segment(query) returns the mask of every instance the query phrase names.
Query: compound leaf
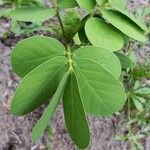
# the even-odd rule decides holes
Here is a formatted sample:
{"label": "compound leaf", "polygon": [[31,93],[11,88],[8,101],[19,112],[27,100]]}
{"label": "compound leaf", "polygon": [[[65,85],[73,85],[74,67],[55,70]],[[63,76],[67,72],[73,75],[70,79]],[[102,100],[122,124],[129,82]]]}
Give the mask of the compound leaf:
{"label": "compound leaf", "polygon": [[97,116],[105,116],[112,115],[112,113],[119,111],[123,106],[125,102],[126,98],[125,90],[124,89],[121,83],[107,70],[99,64],[93,60],[91,59],[77,59],[74,68],[76,75],[77,73],[77,77],[79,84],[79,88],[81,93],[81,97],[86,111],[86,113],[91,114]]}
{"label": "compound leaf", "polygon": [[119,78],[121,73],[121,65],[118,58],[111,52],[105,49],[98,47],[90,46],[86,46],[88,47],[84,47],[79,49],[74,52],[74,57],[75,59],[82,58],[88,58],[93,60],[101,65],[106,69],[110,71],[116,78]]}
{"label": "compound leaf", "polygon": [[58,0],[58,6],[61,8],[73,8],[78,6],[77,2],[75,1],[77,0],[68,0],[70,1],[66,0]]}
{"label": "compound leaf", "polygon": [[60,56],[52,59],[42,64],[36,68],[24,77],[17,89],[14,97],[12,101],[11,108],[13,114],[16,115],[24,115],[31,112],[35,109],[37,108],[50,98],[55,92],[64,73],[67,69],[66,65],[66,61],[67,61],[65,57]]}
{"label": "compound leaf", "polygon": [[102,20],[98,18],[92,17],[94,18],[91,18],[86,22],[85,29],[86,34],[89,40],[92,44],[93,46],[97,46],[100,47],[105,48],[111,51],[115,51],[121,49],[123,47],[124,43],[123,37],[121,35],[119,31],[112,26],[106,23]]}
{"label": "compound leaf", "polygon": [[64,90],[66,86],[66,84],[68,80],[69,73],[66,73],[61,82],[60,83],[59,87],[58,88],[50,102],[50,103],[44,112],[42,116],[38,122],[33,129],[32,134],[32,140],[36,141],[40,138],[42,134],[45,130],[49,122],[49,121],[52,117],[60,101],[63,94]]}
{"label": "compound leaf", "polygon": [[53,38],[46,37],[42,36],[33,36],[22,41],[18,44],[17,45],[12,52],[11,57],[12,67],[15,72],[20,76],[22,77],[24,76],[38,66],[46,61],[47,61],[52,58],[59,56],[63,56],[65,51],[65,49],[63,45],[59,42]]}
{"label": "compound leaf", "polygon": [[103,17],[107,19],[108,21],[122,32],[128,36],[134,39],[142,42],[146,42],[147,40],[146,36],[145,35],[145,31],[144,31],[132,21],[129,18],[122,14],[118,12],[111,10],[103,10],[102,13]]}
{"label": "compound leaf", "polygon": [[96,5],[96,1],[94,0],[76,0],[80,7],[85,10],[89,12],[91,12],[95,6]]}
{"label": "compound leaf", "polygon": [[30,22],[35,22],[44,21],[52,17],[56,14],[56,10],[52,8],[38,7],[25,7],[21,8],[18,8],[12,11],[9,15],[12,19],[19,21]]}
{"label": "compound leaf", "polygon": [[72,73],[69,78],[68,83],[65,90],[63,99],[63,103],[65,119],[66,125],[69,133],[73,141],[78,147],[80,149],[85,149],[89,144],[90,139],[90,135],[88,125],[85,114],[79,90],[77,81],[76,76],[74,73]]}

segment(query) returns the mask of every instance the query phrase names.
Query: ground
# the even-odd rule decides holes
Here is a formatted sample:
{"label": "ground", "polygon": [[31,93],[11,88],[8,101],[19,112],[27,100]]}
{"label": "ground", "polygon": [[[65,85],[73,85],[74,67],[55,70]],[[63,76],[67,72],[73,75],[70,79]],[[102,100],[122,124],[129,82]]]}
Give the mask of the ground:
{"label": "ground", "polygon": [[[37,120],[41,114],[41,110],[44,108],[39,108],[36,112],[24,117],[16,117],[11,115],[10,108],[10,104],[12,97],[20,79],[13,73],[10,62],[10,57],[11,49],[10,47],[16,44],[16,41],[21,40],[13,37],[8,40],[4,40],[2,37],[3,33],[7,31],[10,25],[8,21],[0,19],[0,150],[46,150],[46,143],[49,143],[52,149],[53,150],[72,150],[76,149],[76,148],[71,141],[66,130],[64,123],[63,112],[61,104],[56,112],[51,124],[53,131],[53,136],[49,139],[45,136],[37,143],[32,143],[30,136],[31,130]],[[91,133],[92,134],[91,139],[91,144],[89,148],[91,150],[126,150],[130,149],[129,142],[120,142],[115,139],[116,134],[120,133],[125,132],[121,125],[126,120],[126,116],[124,112],[121,113],[110,118],[99,118],[89,117]],[[130,11],[134,12],[138,8],[143,6],[150,5],[150,0],[131,0],[128,7]],[[150,56],[150,45],[147,45],[139,49],[138,47],[136,48],[138,55],[138,60],[142,62],[142,58]],[[145,150],[150,150],[150,137],[145,138]]]}

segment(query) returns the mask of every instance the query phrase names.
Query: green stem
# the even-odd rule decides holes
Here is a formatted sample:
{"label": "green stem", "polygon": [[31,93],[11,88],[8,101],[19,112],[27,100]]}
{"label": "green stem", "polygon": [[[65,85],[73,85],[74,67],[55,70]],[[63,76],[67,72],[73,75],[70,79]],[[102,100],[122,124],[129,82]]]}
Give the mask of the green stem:
{"label": "green stem", "polygon": [[63,24],[59,13],[59,8],[57,6],[56,11],[56,15],[58,19],[60,26],[64,37],[65,39],[65,33]]}
{"label": "green stem", "polygon": [[59,11],[59,6],[58,8],[57,1],[56,0],[52,0],[53,7],[56,8],[56,15],[58,19],[60,26],[60,27],[62,31],[63,36],[66,47],[66,55],[68,59],[69,68],[69,72],[72,72],[73,70],[73,63],[71,50],[70,45],[69,45],[65,36],[65,32],[62,20],[61,19]]}
{"label": "green stem", "polygon": [[131,108],[130,104],[131,104],[130,96],[129,94],[128,101],[128,121],[132,120],[131,119],[131,109],[130,106]]}
{"label": "green stem", "polygon": [[69,43],[67,46],[67,52],[66,52],[68,60],[69,68],[69,72],[72,72],[73,70],[73,64],[72,55]]}
{"label": "green stem", "polygon": [[[56,10],[56,16],[58,19],[60,26],[64,39],[65,41],[65,32],[63,24],[60,16],[59,9],[57,2],[57,0],[52,0],[52,4],[53,6]],[[67,43],[67,42],[66,41],[66,43]]]}

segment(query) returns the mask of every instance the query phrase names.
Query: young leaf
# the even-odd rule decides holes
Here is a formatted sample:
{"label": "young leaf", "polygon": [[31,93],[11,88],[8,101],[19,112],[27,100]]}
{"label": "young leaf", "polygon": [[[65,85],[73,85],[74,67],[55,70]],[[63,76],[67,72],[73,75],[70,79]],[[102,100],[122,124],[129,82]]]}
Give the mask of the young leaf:
{"label": "young leaf", "polygon": [[0,12],[0,18],[3,16],[6,10],[5,9],[1,9]]}
{"label": "young leaf", "polygon": [[141,85],[141,81],[137,79],[135,82],[134,87],[133,85],[133,90],[137,90]]}
{"label": "young leaf", "polygon": [[79,49],[74,52],[74,56],[75,60],[79,58],[86,58],[94,60],[94,61],[102,66],[108,70],[118,79],[120,77],[121,73],[121,65],[119,59],[111,52],[105,49],[99,47],[87,46],[88,47],[84,47]]}
{"label": "young leaf", "polygon": [[144,109],[142,104],[139,100],[138,102],[138,99],[137,99],[133,97],[132,97],[134,104],[138,111],[142,112]]}
{"label": "young leaf", "polygon": [[89,12],[91,12],[95,6],[96,5],[96,1],[94,0],[76,0],[80,7],[85,10]]}
{"label": "young leaf", "polygon": [[11,25],[11,30],[14,34],[15,32],[15,35],[19,33],[21,29],[20,25],[19,25],[18,21],[14,20],[12,20]]}
{"label": "young leaf", "polygon": [[12,101],[11,108],[12,113],[15,115],[24,115],[31,112],[32,111],[37,108],[50,98],[55,92],[59,84],[59,82],[66,71],[67,69],[66,65],[67,59],[64,57],[60,56],[52,59],[44,63],[36,68],[24,77],[16,91],[15,95]]}
{"label": "young leaf", "polygon": [[33,129],[32,134],[32,140],[37,141],[39,139],[46,128],[49,122],[49,121],[52,117],[60,101],[62,96],[68,80],[69,73],[66,73],[63,78],[62,81],[61,81],[59,86],[52,99],[50,102],[50,103],[44,112],[42,116],[38,122]]}
{"label": "young leaf", "polygon": [[66,0],[58,0],[58,6],[61,8],[73,8],[78,6],[77,2],[75,1],[77,0],[68,0],[70,1]]}
{"label": "young leaf", "polygon": [[0,18],[3,17],[8,17],[9,13],[14,9],[10,8],[4,8],[2,9],[1,7],[0,14]]}
{"label": "young leaf", "polygon": [[52,8],[38,7],[26,7],[22,8],[18,8],[14,10],[9,14],[12,19],[19,21],[31,22],[35,22],[44,21],[52,17],[56,14],[56,10]]}
{"label": "young leaf", "polygon": [[16,46],[12,52],[11,57],[12,67],[15,72],[20,76],[22,77],[24,76],[38,66],[43,63],[51,59],[52,58],[59,56],[64,56],[65,49],[63,45],[59,42],[53,38],[46,37],[42,36],[33,36],[22,41],[18,44]]}
{"label": "young leaf", "polygon": [[136,55],[134,51],[132,51],[128,53],[128,57],[133,63],[134,64],[138,63],[137,62],[137,58]]}
{"label": "young leaf", "polygon": [[150,95],[150,87],[143,87],[135,91],[138,95],[139,94]]}
{"label": "young leaf", "polygon": [[78,31],[80,27],[81,21],[80,22],[80,17],[76,12],[72,11],[68,11],[63,17],[63,22],[64,26],[65,36],[69,38],[69,39],[73,38]]}
{"label": "young leaf", "polygon": [[93,46],[97,46],[100,47],[105,48],[111,51],[115,51],[121,49],[123,47],[124,43],[123,38],[118,30],[117,30],[112,26],[106,23],[102,20],[98,18],[94,18],[96,17],[92,18],[91,18],[86,22],[85,29],[86,34],[89,40],[93,45]]}
{"label": "young leaf", "polygon": [[73,141],[77,146],[80,149],[84,149],[89,145],[90,137],[89,129],[85,114],[79,90],[77,81],[76,76],[74,73],[72,73],[69,78],[68,83],[65,90],[63,100],[64,112],[66,125],[69,133]]}
{"label": "young leaf", "polygon": [[81,41],[80,41],[78,33],[74,36],[73,40],[76,45],[80,45],[81,43]]}
{"label": "young leaf", "polygon": [[138,97],[137,95],[137,99],[142,103],[145,104],[146,103],[146,99],[142,98],[144,97]]}
{"label": "young leaf", "polygon": [[124,15],[118,12],[110,10],[103,10],[101,11],[103,16],[103,17],[107,19],[108,21],[122,32],[128,36],[134,39],[142,42],[146,42],[147,40],[147,39],[145,35],[145,31],[144,31],[138,26],[127,17]]}
{"label": "young leaf", "polygon": [[105,116],[112,115],[112,113],[119,111],[123,106],[125,102],[126,98],[125,92],[123,87],[119,81],[107,70],[101,65],[95,61],[91,59],[85,59],[79,58],[81,59],[77,59],[74,68],[76,75],[77,73],[77,78],[79,83],[79,87],[81,94],[81,95],[86,112],[86,113],[91,114],[97,116]]}
{"label": "young leaf", "polygon": [[114,52],[115,54],[119,59],[121,63],[122,68],[125,69],[132,67],[133,62],[125,55],[121,53],[117,52]]}

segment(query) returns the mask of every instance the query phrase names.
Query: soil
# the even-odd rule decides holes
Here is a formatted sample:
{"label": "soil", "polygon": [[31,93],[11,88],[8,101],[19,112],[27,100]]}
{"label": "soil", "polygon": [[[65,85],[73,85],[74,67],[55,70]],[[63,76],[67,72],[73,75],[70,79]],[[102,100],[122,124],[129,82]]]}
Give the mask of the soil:
{"label": "soil", "polygon": [[[41,113],[44,108],[44,106],[40,108],[34,112],[24,117],[16,117],[11,115],[10,108],[10,104],[16,88],[20,80],[13,72],[11,67],[10,60],[11,47],[12,47],[19,41],[24,37],[17,37],[12,36],[8,39],[2,38],[4,33],[9,30],[10,25],[10,21],[2,19],[0,19],[0,150],[47,150],[47,143],[49,144],[52,150],[73,150],[77,149],[71,141],[69,137],[64,123],[63,112],[61,104],[58,108],[50,124],[53,130],[53,134],[49,139],[46,134],[38,143],[33,143],[30,138],[30,134],[33,127],[37,120],[41,115]],[[128,141],[124,142],[116,141],[115,136],[127,131],[121,126],[126,120],[126,116],[124,112],[121,113],[116,115],[111,118],[99,118],[89,117],[90,126],[91,132],[91,144],[88,150],[130,150],[130,145]],[[138,57],[138,61],[142,62],[146,57],[148,61],[150,57],[150,46],[148,43],[147,45],[136,47],[136,52]],[[128,4],[128,9],[134,13],[137,9],[146,6],[150,5],[150,0],[131,0]],[[150,137],[146,137],[144,142],[145,150],[150,150]]]}

